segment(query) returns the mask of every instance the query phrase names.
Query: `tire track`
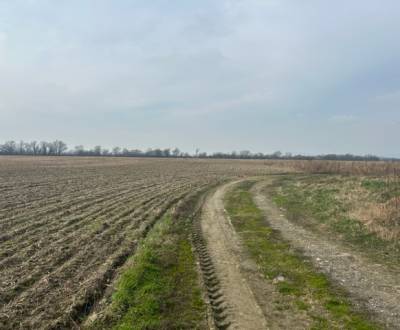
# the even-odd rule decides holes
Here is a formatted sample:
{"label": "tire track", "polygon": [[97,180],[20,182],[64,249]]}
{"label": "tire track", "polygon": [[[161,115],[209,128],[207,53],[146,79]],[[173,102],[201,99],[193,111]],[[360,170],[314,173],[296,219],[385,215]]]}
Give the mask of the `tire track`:
{"label": "tire track", "polygon": [[219,280],[213,263],[207,249],[205,240],[204,240],[199,219],[195,217],[195,221],[193,224],[193,228],[192,241],[199,260],[202,278],[206,288],[207,296],[212,311],[212,315],[215,327],[220,330],[228,329],[231,324],[227,311],[227,307],[224,298]]}
{"label": "tire track", "polygon": [[236,182],[232,182],[218,187],[215,192],[209,195],[205,202],[202,210],[200,227],[197,231],[201,230],[206,240],[202,241],[199,235],[197,237],[200,255],[204,260],[201,265],[205,272],[207,289],[211,294],[217,294],[211,297],[210,301],[216,305],[213,310],[217,328],[223,321],[222,328],[227,329],[247,329],[258,330],[267,328],[267,323],[262,310],[258,304],[245,275],[242,270],[243,265],[241,257],[242,253],[242,248],[236,233],[224,211],[223,198],[226,192]]}

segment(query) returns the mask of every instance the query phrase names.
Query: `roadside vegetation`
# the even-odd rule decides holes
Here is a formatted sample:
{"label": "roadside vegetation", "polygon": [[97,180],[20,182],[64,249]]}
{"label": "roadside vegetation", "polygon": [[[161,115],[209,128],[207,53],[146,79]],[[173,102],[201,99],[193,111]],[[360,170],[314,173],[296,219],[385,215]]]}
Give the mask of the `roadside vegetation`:
{"label": "roadside vegetation", "polygon": [[319,233],[333,237],[365,253],[370,257],[383,261],[390,265],[398,265],[400,253],[400,180],[395,177],[374,177],[330,175],[289,175],[278,178],[272,187],[267,188],[267,193],[271,194],[276,203],[286,214],[290,220]]}
{"label": "roadside vegetation", "polygon": [[111,303],[98,319],[87,324],[86,329],[200,329],[204,327],[206,316],[206,308],[201,295],[194,256],[188,236],[188,229],[181,223],[177,223],[169,213],[155,226],[140,246],[136,254],[128,260],[123,272],[116,284],[115,292],[112,296]]}
{"label": "roadside vegetation", "polygon": [[310,321],[312,329],[378,329],[379,327],[368,320],[366,316],[355,310],[350,303],[345,292],[332,284],[326,276],[316,271],[310,262],[299,251],[294,251],[278,232],[268,226],[262,213],[253,202],[250,190],[253,182],[243,182],[226,195],[225,206],[230,217],[233,225],[240,236],[245,246],[260,268],[267,280],[274,284],[282,297],[275,302],[277,310],[285,309],[288,314],[292,311],[305,313]]}

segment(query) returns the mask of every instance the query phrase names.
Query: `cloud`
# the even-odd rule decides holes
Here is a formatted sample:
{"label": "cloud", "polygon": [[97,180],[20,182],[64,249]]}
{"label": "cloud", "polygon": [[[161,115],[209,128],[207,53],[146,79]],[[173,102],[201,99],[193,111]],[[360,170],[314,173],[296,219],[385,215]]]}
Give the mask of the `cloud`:
{"label": "cloud", "polygon": [[7,37],[8,37],[7,33],[0,31],[0,43],[3,43],[7,41]]}
{"label": "cloud", "polygon": [[337,114],[339,115],[334,115],[330,117],[330,120],[333,122],[341,124],[353,123],[357,121],[358,120],[357,116],[349,114]]}
{"label": "cloud", "polygon": [[[39,117],[45,116],[55,128],[61,121],[80,128],[80,136],[86,139],[84,126],[91,125],[90,118],[103,116],[117,126],[127,128],[122,143],[128,138],[145,144],[148,137],[135,130],[129,130],[129,125],[140,126],[141,131],[152,131],[156,122],[158,126],[152,142],[164,141],[170,127],[174,125],[198,132],[191,142],[185,133],[176,132],[171,144],[195,144],[204,149],[234,149],[239,142],[244,149],[264,148],[265,144],[271,143],[270,149],[325,152],[330,150],[319,150],[335,144],[339,147],[338,124],[358,123],[359,131],[348,132],[347,141],[354,141],[350,151],[364,150],[370,146],[367,135],[371,125],[375,125],[377,134],[399,134],[387,126],[387,122],[400,119],[398,113],[400,82],[400,45],[397,41],[399,1],[387,0],[384,7],[373,0],[339,1],[330,3],[313,0],[303,3],[292,0],[236,0],[189,2],[160,0],[152,1],[63,0],[55,2],[50,0],[7,0],[0,3],[0,126],[1,138],[23,138],[28,125],[32,125],[31,131],[44,140],[51,132]],[[117,144],[118,133],[106,127],[108,133],[106,137],[100,133],[87,136],[88,140],[105,139],[111,135]],[[394,143],[383,143],[374,149],[382,153],[394,153],[397,149]],[[224,126],[216,127],[213,139],[206,129],[224,121],[225,115],[234,129]],[[313,145],[322,133],[328,137],[325,145]],[[248,123],[239,141],[237,128]],[[195,124],[200,117],[206,120],[200,128]],[[31,118],[22,130],[21,118]],[[16,113],[19,119],[9,123]],[[68,132],[59,137],[68,140]],[[309,128],[322,127],[320,132]],[[342,143],[343,150],[350,145]],[[223,141],[216,147],[215,141]]]}
{"label": "cloud", "polygon": [[386,109],[390,109],[390,110],[394,109],[398,111],[400,108],[400,89],[397,90],[388,92],[381,94],[376,95],[372,98],[372,102],[379,106],[383,107]]}

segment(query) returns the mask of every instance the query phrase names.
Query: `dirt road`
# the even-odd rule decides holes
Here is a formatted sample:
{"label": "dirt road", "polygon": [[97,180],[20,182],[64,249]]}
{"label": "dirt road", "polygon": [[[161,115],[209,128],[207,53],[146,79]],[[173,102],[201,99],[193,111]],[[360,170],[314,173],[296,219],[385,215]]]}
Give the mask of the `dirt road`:
{"label": "dirt road", "polygon": [[271,227],[281,232],[282,236],[294,247],[303,251],[305,255],[311,258],[316,267],[345,288],[350,294],[355,302],[366,308],[372,313],[376,315],[377,319],[391,329],[400,329],[400,273],[387,270],[383,265],[374,263],[352,250],[332,241],[329,241],[290,222],[284,217],[282,213],[262,192],[263,187],[271,181],[267,180],[256,184],[252,190],[254,200],[257,206],[265,213],[266,219]]}
{"label": "dirt road", "polygon": [[201,221],[202,231],[207,244],[209,255],[213,261],[227,307],[228,316],[231,323],[230,329],[250,330],[267,329],[309,329],[309,321],[300,313],[288,313],[284,311],[278,311],[273,306],[275,299],[279,294],[273,284],[267,282],[260,272],[256,264],[245,252],[224,208],[223,200],[224,194],[236,183],[230,183],[220,187],[206,199],[203,207]]}
{"label": "dirt road", "polygon": [[241,271],[241,263],[242,261],[240,257],[241,251],[239,240],[232,226],[225,215],[223,203],[222,199],[226,191],[232,184],[228,184],[217,189],[206,201],[203,209],[201,222],[203,234],[207,243],[210,255],[214,263],[221,285],[225,300],[228,306],[228,311],[230,319],[232,323],[232,328],[243,329],[266,329],[266,322],[262,312],[244,276]]}

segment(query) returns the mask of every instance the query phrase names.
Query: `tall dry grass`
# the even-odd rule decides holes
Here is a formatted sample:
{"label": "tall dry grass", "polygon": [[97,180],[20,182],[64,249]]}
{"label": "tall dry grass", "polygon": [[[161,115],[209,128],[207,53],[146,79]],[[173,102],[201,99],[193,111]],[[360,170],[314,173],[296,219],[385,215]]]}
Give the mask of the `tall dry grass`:
{"label": "tall dry grass", "polygon": [[396,192],[400,192],[400,162],[396,161],[337,161],[315,160],[273,160],[266,161],[266,165],[283,168],[289,172],[292,171],[311,174],[333,174],[366,177],[370,177],[385,183],[382,189],[379,193],[382,196],[390,196],[380,201],[376,201],[366,204],[360,205],[357,211],[359,219],[363,221],[369,229],[376,233],[381,237],[388,240],[395,240],[400,239],[400,195]]}
{"label": "tall dry grass", "polygon": [[324,173],[348,175],[381,176],[398,178],[400,175],[400,161],[338,161],[316,160],[268,160],[264,163],[269,166],[280,167],[290,169],[294,171],[308,173]]}

